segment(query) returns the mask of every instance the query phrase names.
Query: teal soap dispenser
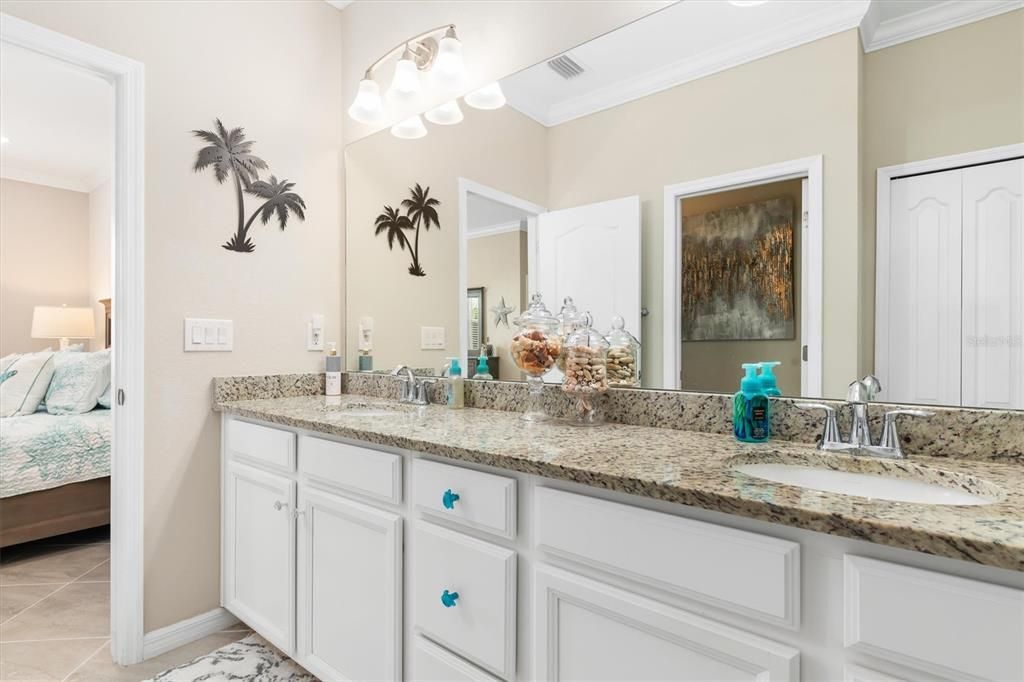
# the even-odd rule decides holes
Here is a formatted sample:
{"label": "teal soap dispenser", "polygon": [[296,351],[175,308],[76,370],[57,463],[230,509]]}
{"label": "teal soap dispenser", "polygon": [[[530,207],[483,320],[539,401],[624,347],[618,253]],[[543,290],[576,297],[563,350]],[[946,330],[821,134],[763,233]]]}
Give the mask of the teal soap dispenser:
{"label": "teal soap dispenser", "polygon": [[777,397],[781,396],[781,392],[778,388],[777,380],[773,370],[774,367],[783,364],[779,361],[773,361],[769,362],[760,362],[760,379],[762,391],[769,397]]}
{"label": "teal soap dispenser", "polygon": [[733,413],[734,425],[734,434],[737,439],[744,442],[760,443],[768,441],[770,429],[770,402],[768,396],[763,391],[760,378],[756,373],[760,363],[743,363],[742,367],[746,372],[740,383],[740,391],[734,395]]}

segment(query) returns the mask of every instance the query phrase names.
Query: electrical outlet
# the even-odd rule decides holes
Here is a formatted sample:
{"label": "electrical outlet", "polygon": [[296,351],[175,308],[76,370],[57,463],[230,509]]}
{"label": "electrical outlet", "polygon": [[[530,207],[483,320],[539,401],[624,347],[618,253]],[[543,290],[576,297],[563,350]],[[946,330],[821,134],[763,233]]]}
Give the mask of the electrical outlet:
{"label": "electrical outlet", "polygon": [[205,351],[210,352],[227,352],[233,350],[233,320],[185,318],[184,323],[184,351],[189,352]]}
{"label": "electrical outlet", "polygon": [[421,327],[421,350],[444,350],[446,347],[446,331],[444,327]]}
{"label": "electrical outlet", "polygon": [[324,350],[324,316],[321,314],[313,316],[307,324],[306,339],[307,350],[312,351],[320,351]]}

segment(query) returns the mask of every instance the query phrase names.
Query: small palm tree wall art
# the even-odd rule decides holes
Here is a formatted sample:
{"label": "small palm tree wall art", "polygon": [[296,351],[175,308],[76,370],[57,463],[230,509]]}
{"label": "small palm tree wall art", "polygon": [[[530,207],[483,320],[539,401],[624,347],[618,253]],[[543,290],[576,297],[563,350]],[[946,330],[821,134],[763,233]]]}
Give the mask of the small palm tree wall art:
{"label": "small palm tree wall art", "polygon": [[419,259],[420,230],[429,231],[432,225],[440,229],[437,207],[440,206],[440,201],[429,196],[430,187],[424,188],[418,183],[409,190],[410,198],[401,201],[400,207],[405,209],[405,214],[387,204],[383,208],[384,212],[375,219],[375,236],[386,234],[389,250],[393,250],[396,243],[403,252],[408,247],[412,260],[408,270],[410,275],[421,277],[426,276]]}
{"label": "small palm tree wall art", "polygon": [[[278,180],[272,173],[268,180],[260,180],[259,171],[270,169],[266,162],[252,153],[253,141],[245,139],[244,129],[239,127],[228,130],[218,118],[215,131],[193,130],[193,134],[209,144],[198,151],[193,169],[196,173],[211,168],[217,183],[222,184],[231,177],[233,181],[237,204],[237,228],[235,234],[221,247],[235,252],[248,253],[255,251],[255,246],[248,234],[253,222],[259,217],[264,226],[276,216],[281,231],[285,229],[289,217],[292,213],[300,220],[304,220],[306,207],[304,200],[292,190],[295,184],[285,179]],[[263,201],[246,220],[245,216],[244,193]]]}

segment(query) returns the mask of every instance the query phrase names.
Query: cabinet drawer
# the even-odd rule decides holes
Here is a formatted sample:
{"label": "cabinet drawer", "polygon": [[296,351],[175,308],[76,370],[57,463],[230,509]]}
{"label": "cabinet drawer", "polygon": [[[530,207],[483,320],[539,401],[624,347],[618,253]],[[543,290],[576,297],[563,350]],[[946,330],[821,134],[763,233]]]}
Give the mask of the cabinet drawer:
{"label": "cabinet drawer", "polygon": [[310,436],[301,436],[299,444],[300,455],[299,460],[300,469],[311,481],[352,492],[389,503],[397,504],[401,502],[402,493],[401,478],[402,460],[400,456],[367,448]]}
{"label": "cabinet drawer", "polygon": [[875,656],[939,675],[956,679],[1024,680],[1024,591],[866,558],[847,555],[844,560],[845,623],[844,636],[846,646]]}
{"label": "cabinet drawer", "polygon": [[[413,559],[411,564],[413,588],[414,624],[420,631],[453,651],[501,677],[510,679],[514,676],[516,625],[516,556],[513,551],[427,523],[420,523],[414,534]],[[447,603],[442,597],[448,591]]]}
{"label": "cabinet drawer", "polygon": [[508,539],[515,538],[516,526],[516,483],[514,479],[417,458],[413,463],[413,478],[412,495],[415,506],[426,515],[446,519],[459,524],[495,534]]}
{"label": "cabinet drawer", "polygon": [[231,457],[249,460],[260,463],[285,472],[295,472],[295,434],[289,431],[242,421],[235,419],[228,419],[226,429],[226,449]]}
{"label": "cabinet drawer", "polygon": [[412,679],[418,682],[496,682],[498,679],[421,636],[416,636],[413,649],[413,674]]}
{"label": "cabinet drawer", "polygon": [[661,589],[734,612],[792,629],[799,628],[799,544],[792,542],[548,488],[536,488],[535,493],[535,517],[534,532],[537,546],[551,553]]}

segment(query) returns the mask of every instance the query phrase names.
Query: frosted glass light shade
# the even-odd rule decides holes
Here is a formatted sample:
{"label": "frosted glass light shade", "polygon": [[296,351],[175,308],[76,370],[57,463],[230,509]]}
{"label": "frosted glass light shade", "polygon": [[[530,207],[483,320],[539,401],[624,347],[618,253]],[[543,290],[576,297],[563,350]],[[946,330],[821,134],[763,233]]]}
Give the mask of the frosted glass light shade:
{"label": "frosted glass light shade", "polygon": [[372,79],[365,78],[360,81],[356,96],[348,111],[350,117],[360,123],[371,124],[380,121],[383,115],[383,107],[379,85]]}
{"label": "frosted glass light shade", "polygon": [[497,109],[503,106],[507,102],[498,82],[494,82],[475,91],[467,94],[464,98],[466,104],[476,109],[489,110]]}
{"label": "frosted glass light shade", "polygon": [[439,43],[438,51],[433,67],[441,81],[450,85],[459,83],[464,76],[465,70],[461,42],[453,35],[446,35]]}
{"label": "frosted glass light shade", "polygon": [[420,90],[420,82],[418,69],[414,61],[410,58],[402,58],[396,64],[394,74],[390,88],[390,92],[402,96],[409,96],[417,94]]}
{"label": "frosted glass light shade", "polygon": [[456,100],[451,100],[423,114],[429,122],[440,125],[453,125],[461,122],[464,118],[463,114]]}
{"label": "frosted glass light shade", "polygon": [[428,132],[419,115],[414,115],[392,126],[391,133],[396,137],[403,139],[417,139],[426,136]]}
{"label": "frosted glass light shade", "polygon": [[95,336],[95,315],[92,309],[88,307],[80,307],[34,306],[30,337],[41,339],[90,338]]}

